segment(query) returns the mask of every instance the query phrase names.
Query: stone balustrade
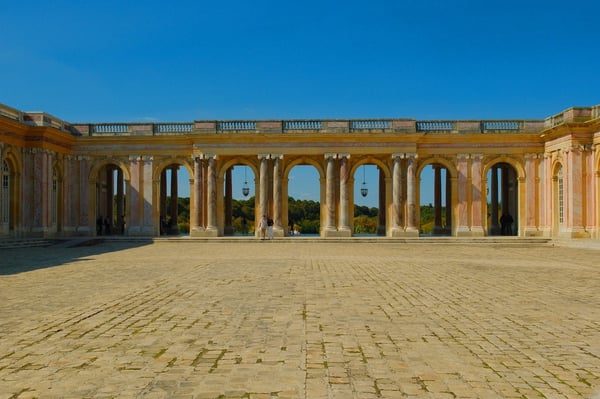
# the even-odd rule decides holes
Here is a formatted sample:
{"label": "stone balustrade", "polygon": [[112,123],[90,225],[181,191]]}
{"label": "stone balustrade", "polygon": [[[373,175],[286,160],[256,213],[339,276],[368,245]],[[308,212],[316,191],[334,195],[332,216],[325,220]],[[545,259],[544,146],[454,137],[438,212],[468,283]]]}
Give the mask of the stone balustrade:
{"label": "stone balustrade", "polygon": [[384,119],[320,120],[316,119],[298,120],[266,120],[262,121],[244,120],[182,122],[166,123],[120,123],[70,124],[44,112],[23,112],[0,103],[0,116],[34,126],[50,126],[76,135],[91,136],[114,135],[156,135],[218,133],[338,133],[361,132],[388,133],[534,133],[565,123],[578,123],[600,117],[600,105],[589,107],[573,107],[543,120],[434,120],[418,121],[414,119]]}

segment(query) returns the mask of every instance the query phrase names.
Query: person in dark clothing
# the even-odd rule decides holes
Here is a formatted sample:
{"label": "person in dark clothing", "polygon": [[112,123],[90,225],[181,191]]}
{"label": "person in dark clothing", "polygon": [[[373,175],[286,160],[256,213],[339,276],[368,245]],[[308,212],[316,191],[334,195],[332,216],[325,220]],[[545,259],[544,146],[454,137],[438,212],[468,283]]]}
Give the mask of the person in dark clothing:
{"label": "person in dark clothing", "polygon": [[507,235],[509,236],[513,234],[512,231],[512,225],[514,221],[512,216],[507,212],[503,212],[503,213],[500,219],[501,229],[501,234],[503,235]]}

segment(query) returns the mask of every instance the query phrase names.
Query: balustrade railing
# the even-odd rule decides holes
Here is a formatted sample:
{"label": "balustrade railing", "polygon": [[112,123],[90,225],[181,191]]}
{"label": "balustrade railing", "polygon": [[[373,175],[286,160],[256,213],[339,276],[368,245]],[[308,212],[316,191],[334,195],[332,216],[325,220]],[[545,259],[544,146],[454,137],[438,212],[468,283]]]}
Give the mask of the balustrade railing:
{"label": "balustrade railing", "polygon": [[321,130],[323,122],[316,120],[299,120],[293,121],[284,121],[284,130]]}
{"label": "balustrade railing", "polygon": [[360,120],[356,121],[351,121],[351,129],[356,130],[382,129],[388,129],[390,126],[390,122],[386,120]]}
{"label": "balustrade railing", "polygon": [[153,132],[159,134],[166,133],[191,133],[193,129],[193,123],[158,123],[160,124],[154,124]]}
{"label": "balustrade railing", "polygon": [[256,121],[222,121],[217,123],[217,130],[222,131],[245,130],[256,130]]}
{"label": "balustrade railing", "polygon": [[104,134],[109,133],[109,134],[122,133],[128,133],[128,124],[120,124],[108,123],[106,124],[96,124],[92,125],[93,128],[92,133]]}
{"label": "balustrade railing", "polygon": [[454,121],[417,121],[416,124],[416,131],[450,131],[454,130]]}
{"label": "balustrade railing", "polygon": [[482,130],[485,131],[495,130],[496,131],[517,131],[522,129],[522,123],[518,121],[483,121],[481,125],[482,125]]}

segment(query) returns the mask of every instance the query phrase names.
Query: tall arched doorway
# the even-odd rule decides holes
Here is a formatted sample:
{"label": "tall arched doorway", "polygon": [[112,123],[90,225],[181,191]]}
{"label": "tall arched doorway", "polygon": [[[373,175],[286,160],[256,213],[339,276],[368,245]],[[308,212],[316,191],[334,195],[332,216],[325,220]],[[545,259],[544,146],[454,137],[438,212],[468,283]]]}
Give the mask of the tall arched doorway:
{"label": "tall arched doorway", "polygon": [[488,235],[498,235],[513,236],[518,235],[519,228],[518,189],[518,176],[514,167],[508,163],[504,162],[499,162],[490,167],[487,174],[487,179],[488,227]]}
{"label": "tall arched doorway", "polygon": [[120,235],[125,233],[125,203],[126,199],[125,192],[125,183],[123,171],[117,164],[106,164],[99,169],[96,181],[96,235]]}

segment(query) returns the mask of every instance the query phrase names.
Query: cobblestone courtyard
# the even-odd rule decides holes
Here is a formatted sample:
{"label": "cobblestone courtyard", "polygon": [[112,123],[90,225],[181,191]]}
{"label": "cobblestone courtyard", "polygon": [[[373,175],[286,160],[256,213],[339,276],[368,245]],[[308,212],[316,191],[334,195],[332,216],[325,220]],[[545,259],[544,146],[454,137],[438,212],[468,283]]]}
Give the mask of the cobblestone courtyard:
{"label": "cobblestone courtyard", "polygon": [[313,399],[354,398],[595,398],[600,396],[600,250],[560,247],[545,244],[440,244],[375,242],[225,241],[206,242],[157,242],[153,244],[114,242],[74,248],[63,246],[0,250],[0,398],[300,398]]}

